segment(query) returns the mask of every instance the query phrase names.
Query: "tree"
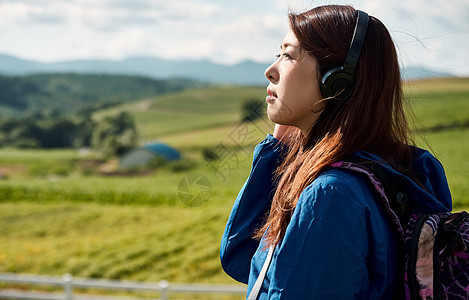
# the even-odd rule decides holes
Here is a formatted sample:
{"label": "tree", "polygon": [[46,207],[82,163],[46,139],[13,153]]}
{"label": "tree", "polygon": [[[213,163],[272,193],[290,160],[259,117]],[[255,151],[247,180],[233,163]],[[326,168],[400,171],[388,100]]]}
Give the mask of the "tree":
{"label": "tree", "polygon": [[66,119],[58,119],[53,121],[50,125],[42,129],[43,132],[41,138],[40,136],[41,143],[44,148],[61,148],[72,147],[76,138],[77,134],[77,125],[71,121]]}
{"label": "tree", "polygon": [[135,123],[133,118],[128,112],[123,112],[114,117],[107,117],[97,125],[93,132],[92,143],[93,148],[101,151],[107,157],[121,154],[134,147],[137,143],[137,133]]}
{"label": "tree", "polygon": [[91,147],[92,143],[93,133],[97,125],[92,118],[92,109],[83,109],[78,112],[78,117],[76,122],[77,126],[77,131],[76,138],[74,142],[74,147]]}
{"label": "tree", "polygon": [[9,137],[10,142],[14,144],[18,141],[23,140],[28,140],[28,145],[32,145],[31,140],[37,140],[36,146],[42,146],[40,141],[43,132],[39,126],[34,122],[26,119],[18,122],[16,127],[10,132]]}
{"label": "tree", "polygon": [[265,108],[262,102],[256,99],[248,99],[243,102],[241,110],[242,122],[254,121],[255,120],[264,117],[265,113]]}

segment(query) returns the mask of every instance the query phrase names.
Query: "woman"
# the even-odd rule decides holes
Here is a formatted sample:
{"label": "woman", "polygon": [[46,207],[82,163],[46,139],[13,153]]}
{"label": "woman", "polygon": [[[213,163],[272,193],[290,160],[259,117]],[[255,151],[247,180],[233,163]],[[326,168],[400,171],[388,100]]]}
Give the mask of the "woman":
{"label": "woman", "polygon": [[[394,45],[388,31],[379,20],[349,6],[330,5],[316,8],[300,14],[289,14],[290,30],[284,38],[278,59],[264,72],[270,83],[267,89],[267,116],[276,124],[273,135],[269,135],[255,148],[251,173],[236,199],[221,242],[221,259],[224,270],[235,279],[248,284],[249,294],[265,262],[269,246],[274,246],[273,256],[262,284],[258,299],[391,299],[398,288],[398,244],[392,226],[365,179],[346,170],[330,168],[331,163],[343,160],[356,159],[379,162],[391,181],[401,181],[411,201],[411,209],[423,211],[451,211],[451,197],[442,165],[428,152],[414,147],[404,112],[399,66]],[[345,74],[339,76],[337,87],[330,89],[328,81],[331,69]]]}

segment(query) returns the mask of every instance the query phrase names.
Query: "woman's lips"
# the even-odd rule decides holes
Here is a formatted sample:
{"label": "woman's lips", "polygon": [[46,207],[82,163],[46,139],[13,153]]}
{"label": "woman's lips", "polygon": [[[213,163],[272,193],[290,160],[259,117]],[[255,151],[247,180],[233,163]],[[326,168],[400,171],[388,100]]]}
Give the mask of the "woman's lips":
{"label": "woman's lips", "polygon": [[276,100],[277,96],[270,88],[267,88],[267,92],[268,94],[266,98],[266,102],[268,103],[272,103]]}

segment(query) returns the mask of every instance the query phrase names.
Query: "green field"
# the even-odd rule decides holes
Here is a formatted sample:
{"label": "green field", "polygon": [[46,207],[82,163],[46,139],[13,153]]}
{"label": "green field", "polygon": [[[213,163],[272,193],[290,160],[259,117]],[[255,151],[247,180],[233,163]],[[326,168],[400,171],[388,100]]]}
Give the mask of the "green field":
{"label": "green field", "polygon": [[469,121],[469,103],[468,99],[469,87],[469,80],[466,78],[449,78],[445,79],[420,81],[407,85],[405,89],[406,94],[410,100],[412,108],[417,118],[417,126],[421,128],[426,128],[438,125],[447,125],[456,124]]}
{"label": "green field", "polygon": [[[167,142],[182,151],[184,163],[180,165],[167,165],[159,169],[133,176],[102,176],[94,171],[95,164],[105,164],[97,153],[82,157],[76,150],[34,150],[0,149],[0,205],[0,272],[9,272],[59,275],[70,273],[74,276],[149,281],[167,280],[174,282],[235,283],[220,268],[218,256],[219,242],[233,201],[249,172],[252,146],[263,138],[272,128],[272,123],[261,119],[253,123],[240,123],[240,106],[247,99],[264,99],[266,88],[225,86],[199,89],[166,95],[102,111],[94,116],[97,120],[124,110],[132,113],[136,118],[142,142],[157,139]],[[446,170],[456,209],[469,207],[469,160],[469,128],[460,125],[469,120],[469,78],[417,81],[406,87],[406,93],[415,112],[417,128],[426,136],[418,138],[418,145],[428,148],[441,160]],[[210,196],[204,206],[187,207],[178,196],[179,183],[192,174],[203,174],[210,184]],[[206,149],[226,153],[225,160],[209,162],[203,159],[202,151]],[[438,125],[445,125],[443,129],[433,129]]]}
{"label": "green field", "polygon": [[[405,90],[416,118],[415,126],[421,130],[423,136],[417,138],[418,145],[431,151],[442,163],[445,169],[453,198],[454,208],[469,207],[469,162],[467,158],[469,154],[469,78],[446,78],[445,79],[423,80],[407,85]],[[443,129],[438,129],[439,125]]]}
{"label": "green field", "polygon": [[137,127],[140,133],[142,140],[161,139],[177,134],[183,134],[196,131],[203,131],[228,126],[236,126],[241,118],[240,109],[243,101],[251,99],[256,99],[262,102],[266,92],[264,87],[252,87],[223,86],[219,87],[204,88],[184,91],[179,93],[170,94],[136,103],[129,104],[103,111],[94,116],[98,120],[104,116],[117,114],[122,111],[130,112],[136,117]]}

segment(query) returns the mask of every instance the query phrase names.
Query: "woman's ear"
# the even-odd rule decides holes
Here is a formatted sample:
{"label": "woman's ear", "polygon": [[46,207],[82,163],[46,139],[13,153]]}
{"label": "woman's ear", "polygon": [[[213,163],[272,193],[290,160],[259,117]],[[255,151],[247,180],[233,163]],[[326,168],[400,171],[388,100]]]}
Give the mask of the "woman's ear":
{"label": "woman's ear", "polygon": [[326,108],[327,104],[325,100],[323,99],[319,99],[314,102],[311,108],[311,112],[315,113],[316,114],[320,113]]}

